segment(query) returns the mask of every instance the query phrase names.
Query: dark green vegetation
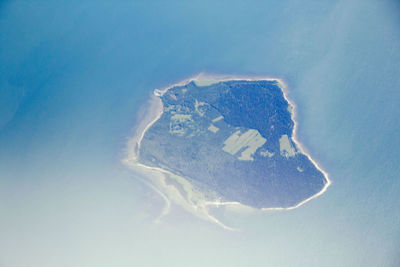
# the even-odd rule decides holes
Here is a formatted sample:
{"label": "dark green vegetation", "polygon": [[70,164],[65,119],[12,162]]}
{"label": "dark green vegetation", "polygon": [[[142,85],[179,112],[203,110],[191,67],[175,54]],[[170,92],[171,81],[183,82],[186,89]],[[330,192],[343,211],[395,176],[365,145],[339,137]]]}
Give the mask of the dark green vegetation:
{"label": "dark green vegetation", "polygon": [[158,167],[168,170],[185,178],[207,195],[218,196],[223,201],[237,201],[256,208],[281,207],[291,207],[321,191],[327,181],[324,176],[305,155],[300,152],[291,138],[294,124],[290,113],[291,107],[284,97],[281,89],[275,81],[228,81],[200,87],[193,82],[172,88],[161,96],[164,107],[163,115],[149,128],[141,142],[139,161],[145,165]]}

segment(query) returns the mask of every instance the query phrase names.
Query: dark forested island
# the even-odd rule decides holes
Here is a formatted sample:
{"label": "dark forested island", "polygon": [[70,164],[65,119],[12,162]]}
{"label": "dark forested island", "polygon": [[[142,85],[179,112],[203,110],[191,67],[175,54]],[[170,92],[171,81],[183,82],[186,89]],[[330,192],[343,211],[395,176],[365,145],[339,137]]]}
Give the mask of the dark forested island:
{"label": "dark forested island", "polygon": [[256,208],[293,207],[318,194],[326,187],[329,180],[313,161],[301,150],[293,137],[294,123],[292,115],[292,107],[285,97],[279,83],[273,80],[229,80],[201,86],[192,81],[184,85],[172,87],[159,95],[163,104],[163,113],[145,132],[140,142],[138,162],[146,166],[159,168],[184,178],[207,196],[217,198],[222,202],[237,202]]}

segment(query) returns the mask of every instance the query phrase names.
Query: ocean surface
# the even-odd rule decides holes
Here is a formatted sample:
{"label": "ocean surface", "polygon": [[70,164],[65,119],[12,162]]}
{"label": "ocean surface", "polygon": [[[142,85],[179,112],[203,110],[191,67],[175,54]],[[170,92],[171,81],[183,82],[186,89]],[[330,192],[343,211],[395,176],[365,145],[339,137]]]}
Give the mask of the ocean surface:
{"label": "ocean surface", "polygon": [[[400,266],[400,252],[400,143],[398,139],[400,131],[400,4],[393,0],[301,1],[197,1],[5,1],[0,2],[0,267],[39,266],[351,266]],[[229,75],[275,77],[283,79],[287,84],[290,98],[297,105],[298,137],[310,154],[329,174],[332,184],[325,194],[294,210],[249,214],[225,213],[225,223],[242,230],[234,233],[199,219],[173,205],[169,214],[157,220],[166,202],[139,177],[122,163],[128,139],[135,134],[135,126],[144,115],[143,108],[155,88],[163,88],[200,73],[211,75]]]}

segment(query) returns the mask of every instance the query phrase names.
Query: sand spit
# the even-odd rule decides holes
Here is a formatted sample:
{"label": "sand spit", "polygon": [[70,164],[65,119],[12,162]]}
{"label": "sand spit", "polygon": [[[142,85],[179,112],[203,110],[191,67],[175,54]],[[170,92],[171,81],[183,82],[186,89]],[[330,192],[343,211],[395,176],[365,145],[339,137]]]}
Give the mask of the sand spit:
{"label": "sand spit", "polygon": [[[210,214],[208,208],[211,207],[228,207],[230,210],[238,212],[250,212],[257,211],[257,209],[244,205],[238,202],[224,202],[219,199],[211,199],[201,192],[197,190],[184,178],[163,169],[144,165],[138,162],[139,153],[141,142],[146,132],[161,116],[163,112],[163,105],[160,97],[170,89],[177,86],[182,86],[193,81],[199,86],[211,85],[211,84],[224,81],[259,81],[263,80],[268,81],[276,81],[278,85],[281,89],[284,97],[291,107],[291,118],[294,123],[292,138],[299,151],[308,157],[308,158],[324,176],[325,180],[325,184],[321,191],[294,206],[285,208],[281,207],[271,208],[262,208],[261,211],[274,211],[291,210],[299,207],[311,200],[323,194],[332,183],[327,174],[320,166],[309,154],[298,140],[297,135],[296,105],[288,97],[287,87],[282,79],[265,77],[215,76],[200,74],[199,75],[169,86],[161,90],[155,88],[154,93],[144,111],[140,113],[141,120],[137,123],[135,135],[128,142],[127,146],[126,157],[123,161],[126,165],[145,176],[149,181],[148,185],[159,194],[166,201],[166,205],[157,221],[170,211],[171,202],[181,206],[188,211],[199,217],[214,223],[227,230],[237,230],[226,225]],[[166,182],[167,178],[173,178],[187,191],[185,196],[174,186]]]}

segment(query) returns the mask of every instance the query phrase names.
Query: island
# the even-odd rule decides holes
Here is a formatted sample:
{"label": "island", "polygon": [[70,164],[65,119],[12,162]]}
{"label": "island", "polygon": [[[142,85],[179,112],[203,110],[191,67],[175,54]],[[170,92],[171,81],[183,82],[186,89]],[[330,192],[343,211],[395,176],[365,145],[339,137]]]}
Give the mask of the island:
{"label": "island", "polygon": [[[161,101],[160,110],[153,120],[149,122],[135,140],[131,161],[134,165],[160,172],[163,176],[162,187],[172,189],[191,209],[203,208],[204,213],[209,205],[240,205],[256,209],[290,209],[295,208],[322,194],[331,183],[327,175],[301,147],[295,136],[296,123],[294,117],[294,106],[285,95],[283,83],[277,79],[236,79],[211,81],[200,81],[194,79],[162,90],[155,90],[153,95]],[[168,197],[176,199],[169,189]]]}

